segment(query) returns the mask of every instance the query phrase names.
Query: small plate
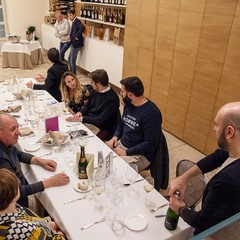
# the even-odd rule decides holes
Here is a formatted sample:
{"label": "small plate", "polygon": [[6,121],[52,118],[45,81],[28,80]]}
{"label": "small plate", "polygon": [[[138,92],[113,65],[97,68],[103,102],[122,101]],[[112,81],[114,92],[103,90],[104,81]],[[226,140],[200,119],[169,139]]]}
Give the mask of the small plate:
{"label": "small plate", "polygon": [[8,102],[12,102],[16,100],[16,98],[14,97],[10,98],[8,98],[4,101]]}
{"label": "small plate", "polygon": [[24,148],[25,151],[30,152],[34,152],[40,149],[40,145],[38,144],[30,144]]}
{"label": "small plate", "polygon": [[[92,186],[88,185],[88,180],[78,180],[74,185],[74,189],[78,192],[79,192],[83,193],[88,192],[92,190]],[[84,182],[88,187],[87,191],[86,189],[85,191],[78,188],[78,185],[79,181],[80,183]]]}
{"label": "small plate", "polygon": [[135,231],[139,231],[144,230],[147,226],[147,221],[145,217],[143,215],[139,214],[130,214],[132,215],[128,215],[125,219],[125,225],[131,230]]}

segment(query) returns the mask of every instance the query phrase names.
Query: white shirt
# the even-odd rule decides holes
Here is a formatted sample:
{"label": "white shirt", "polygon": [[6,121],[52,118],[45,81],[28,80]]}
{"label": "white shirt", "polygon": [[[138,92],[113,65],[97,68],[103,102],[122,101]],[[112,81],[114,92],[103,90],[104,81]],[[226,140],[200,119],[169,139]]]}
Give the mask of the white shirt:
{"label": "white shirt", "polygon": [[70,32],[70,28],[69,21],[67,19],[63,18],[62,21],[58,22],[57,20],[54,26],[55,32],[55,36],[59,38],[60,38],[61,42],[66,42],[67,40],[67,38]]}
{"label": "white shirt", "polygon": [[238,159],[240,158],[231,158],[229,157],[222,165],[218,170],[216,173],[217,173],[233,162]]}

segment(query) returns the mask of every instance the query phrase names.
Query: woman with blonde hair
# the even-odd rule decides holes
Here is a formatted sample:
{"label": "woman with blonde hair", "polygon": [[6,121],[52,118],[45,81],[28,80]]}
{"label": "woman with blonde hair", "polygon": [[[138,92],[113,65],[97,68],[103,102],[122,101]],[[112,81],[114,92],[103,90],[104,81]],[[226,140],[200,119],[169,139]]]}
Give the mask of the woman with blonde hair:
{"label": "woman with blonde hair", "polygon": [[70,110],[71,113],[74,114],[80,111],[87,99],[88,99],[93,88],[90,84],[85,85],[81,85],[80,81],[79,80],[73,72],[67,71],[62,76],[60,87],[60,90],[62,95],[62,99]]}
{"label": "woman with blonde hair", "polygon": [[29,209],[21,207],[17,202],[20,196],[19,185],[19,181],[15,174],[6,168],[2,168],[0,171],[0,239],[24,239],[35,240],[39,239],[54,240],[64,240],[65,238],[63,234],[55,222],[51,221],[50,217],[45,218],[41,218]]}

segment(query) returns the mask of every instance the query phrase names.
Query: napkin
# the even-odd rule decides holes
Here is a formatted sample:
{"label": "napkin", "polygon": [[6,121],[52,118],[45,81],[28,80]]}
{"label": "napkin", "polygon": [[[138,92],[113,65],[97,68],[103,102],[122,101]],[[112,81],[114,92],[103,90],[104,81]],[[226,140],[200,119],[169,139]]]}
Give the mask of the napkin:
{"label": "napkin", "polygon": [[33,130],[28,127],[22,127],[24,128],[19,128],[20,135],[21,137],[26,136],[33,134],[34,134]]}
{"label": "napkin", "polygon": [[63,134],[58,132],[50,131],[48,133],[39,140],[39,142],[46,143],[50,144],[52,142],[50,141],[55,141],[59,142],[64,143],[65,139],[66,140],[68,136],[68,134]]}
{"label": "napkin", "polygon": [[29,96],[30,95],[29,90],[23,90],[17,93],[13,93],[14,97],[15,95],[17,99],[22,99],[26,96]]}
{"label": "napkin", "polygon": [[0,110],[0,114],[5,113],[17,112],[21,110],[21,105],[14,105],[16,106],[11,106],[6,109],[4,109]]}
{"label": "napkin", "polygon": [[86,170],[89,181],[90,182],[94,181],[93,180],[94,163],[94,154],[90,154],[86,153],[86,157],[88,161],[88,164]]}
{"label": "napkin", "polygon": [[8,111],[9,113],[12,112],[16,112],[20,111],[22,107],[20,106],[22,105],[14,105],[16,106],[12,106],[8,107]]}

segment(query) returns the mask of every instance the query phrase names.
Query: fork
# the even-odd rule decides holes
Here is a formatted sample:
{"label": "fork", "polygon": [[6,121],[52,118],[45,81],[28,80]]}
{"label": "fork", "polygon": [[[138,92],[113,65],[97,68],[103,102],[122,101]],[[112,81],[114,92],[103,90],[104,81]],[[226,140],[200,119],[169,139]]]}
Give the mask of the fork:
{"label": "fork", "polygon": [[104,217],[97,221],[95,221],[83,227],[81,227],[81,230],[84,230],[94,225],[105,221],[106,219],[105,215]]}
{"label": "fork", "polygon": [[159,209],[164,207],[168,205],[170,203],[165,203],[167,204],[164,204],[150,210],[150,211],[154,213],[155,212]]}

